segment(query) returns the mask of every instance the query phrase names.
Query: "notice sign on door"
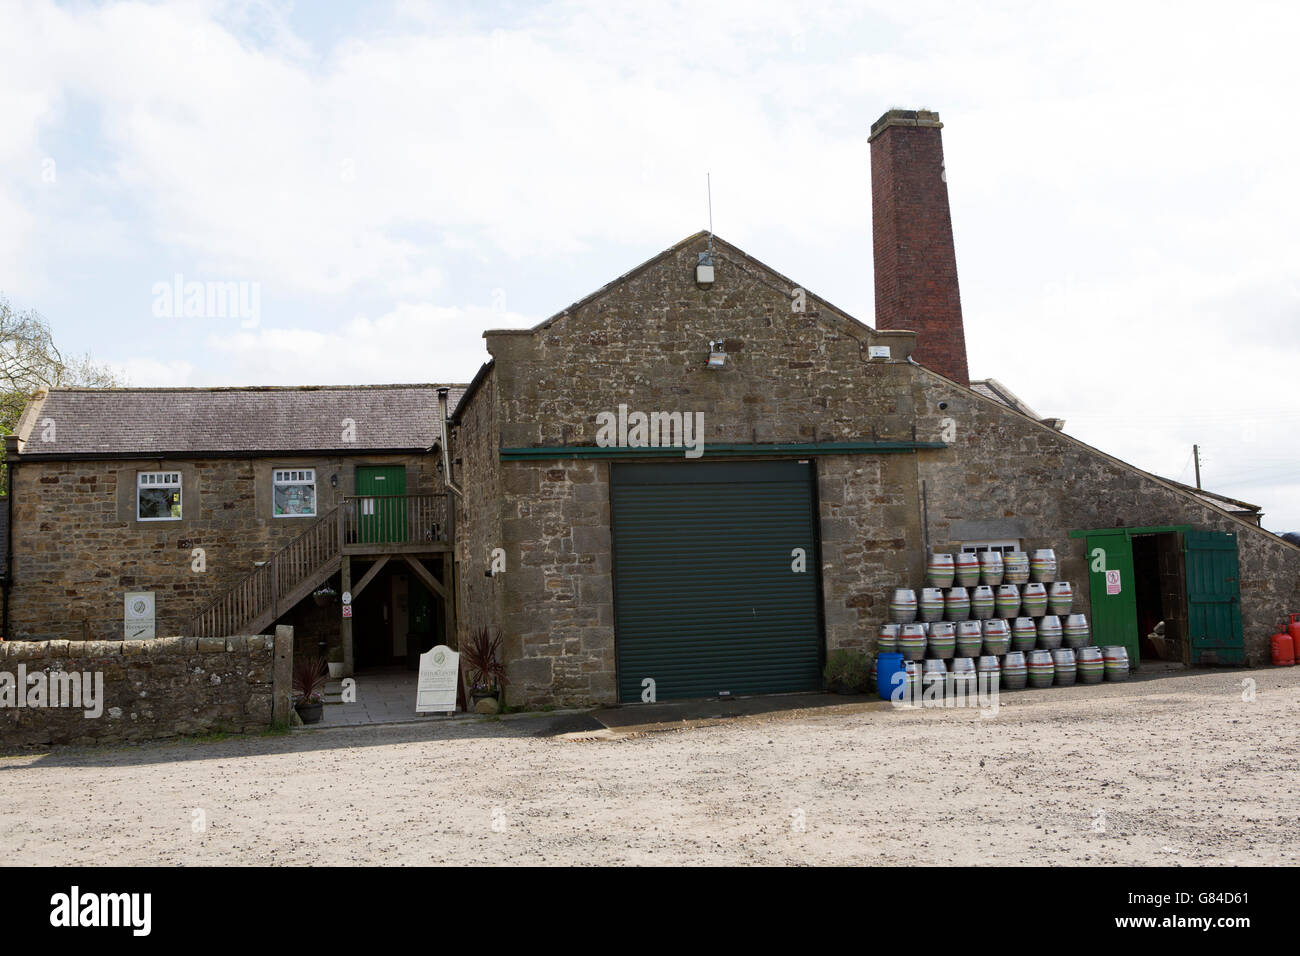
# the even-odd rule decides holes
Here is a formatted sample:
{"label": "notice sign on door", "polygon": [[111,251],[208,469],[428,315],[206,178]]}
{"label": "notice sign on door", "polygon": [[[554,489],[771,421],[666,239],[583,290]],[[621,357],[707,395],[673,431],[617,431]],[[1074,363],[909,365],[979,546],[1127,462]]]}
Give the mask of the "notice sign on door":
{"label": "notice sign on door", "polygon": [[1117,595],[1121,593],[1121,575],[1119,570],[1108,570],[1105,572],[1106,584],[1106,595]]}
{"label": "notice sign on door", "polygon": [[459,679],[459,654],[444,645],[439,645],[420,655],[420,661],[416,707],[417,713],[452,713],[456,710],[457,687]]}

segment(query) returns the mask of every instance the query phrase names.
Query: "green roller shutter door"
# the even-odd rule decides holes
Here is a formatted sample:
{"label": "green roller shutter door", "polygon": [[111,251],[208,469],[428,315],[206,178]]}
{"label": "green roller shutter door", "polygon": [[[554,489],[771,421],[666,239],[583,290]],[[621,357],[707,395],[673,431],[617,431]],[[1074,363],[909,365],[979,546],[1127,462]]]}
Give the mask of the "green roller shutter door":
{"label": "green roller shutter door", "polygon": [[[611,484],[619,695],[621,702],[641,701],[645,677],[655,680],[656,699],[819,690],[822,653],[812,465],[783,461],[612,465]],[[804,549],[805,571],[792,571],[795,548]]]}

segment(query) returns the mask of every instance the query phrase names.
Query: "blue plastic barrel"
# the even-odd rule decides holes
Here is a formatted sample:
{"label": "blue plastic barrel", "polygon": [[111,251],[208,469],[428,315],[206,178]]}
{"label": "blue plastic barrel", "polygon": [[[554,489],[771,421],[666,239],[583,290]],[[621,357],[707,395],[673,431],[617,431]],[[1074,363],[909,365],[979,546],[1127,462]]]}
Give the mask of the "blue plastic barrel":
{"label": "blue plastic barrel", "polygon": [[[887,700],[891,699],[895,688],[903,686],[905,679],[904,655],[900,653],[881,653],[876,657],[878,691],[881,699]],[[900,675],[896,680],[895,674]]]}

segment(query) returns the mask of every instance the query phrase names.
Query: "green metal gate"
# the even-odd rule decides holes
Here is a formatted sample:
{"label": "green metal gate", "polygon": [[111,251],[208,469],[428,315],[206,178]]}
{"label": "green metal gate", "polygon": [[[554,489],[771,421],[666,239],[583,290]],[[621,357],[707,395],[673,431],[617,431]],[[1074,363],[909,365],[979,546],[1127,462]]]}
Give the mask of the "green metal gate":
{"label": "green metal gate", "polygon": [[405,485],[405,468],[401,466],[358,466],[356,470],[357,495],[361,496],[359,501],[358,528],[360,541],[368,543],[403,542],[407,540]]}
{"label": "green metal gate", "polygon": [[653,680],[656,699],[818,690],[821,682],[822,646],[819,574],[812,466],[804,461],[612,464],[611,488],[619,700],[641,702],[645,679]]}
{"label": "green metal gate", "polygon": [[1188,629],[1191,663],[1238,665],[1245,664],[1238,573],[1238,545],[1235,533],[1189,531],[1184,534],[1184,550],[1188,611]]}

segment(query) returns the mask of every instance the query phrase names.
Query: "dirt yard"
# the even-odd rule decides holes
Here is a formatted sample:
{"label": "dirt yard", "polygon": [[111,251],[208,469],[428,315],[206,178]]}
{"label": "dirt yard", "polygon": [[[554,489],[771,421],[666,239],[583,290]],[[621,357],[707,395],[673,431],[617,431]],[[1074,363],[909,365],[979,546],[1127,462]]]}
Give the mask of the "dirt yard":
{"label": "dirt yard", "polygon": [[[561,733],[576,720],[552,716],[304,732],[288,736],[73,750],[0,758],[0,852],[8,864],[669,864],[1012,863],[1197,865],[1294,864],[1300,855],[1294,836],[1300,804],[1300,668],[1150,676],[1132,683],[1005,693],[995,718],[970,710],[895,710],[878,702],[682,725],[676,730]],[[1246,679],[1255,681],[1255,700],[1243,700]]]}

